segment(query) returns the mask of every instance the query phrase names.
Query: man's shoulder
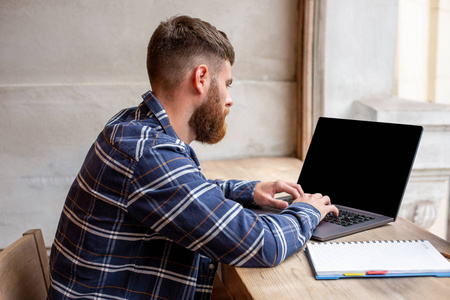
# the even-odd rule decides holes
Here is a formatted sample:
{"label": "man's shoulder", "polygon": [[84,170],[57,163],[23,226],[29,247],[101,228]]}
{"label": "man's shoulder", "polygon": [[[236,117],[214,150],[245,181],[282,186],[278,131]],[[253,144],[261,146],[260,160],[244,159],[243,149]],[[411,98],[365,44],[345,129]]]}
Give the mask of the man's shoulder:
{"label": "man's shoulder", "polygon": [[119,118],[111,121],[104,127],[102,134],[102,138],[113,147],[130,156],[138,160],[144,153],[149,151],[166,150],[186,153],[189,152],[187,145],[177,138],[167,134],[158,122],[150,118],[146,119],[137,119],[125,117],[133,112],[131,108],[123,111],[123,118]]}

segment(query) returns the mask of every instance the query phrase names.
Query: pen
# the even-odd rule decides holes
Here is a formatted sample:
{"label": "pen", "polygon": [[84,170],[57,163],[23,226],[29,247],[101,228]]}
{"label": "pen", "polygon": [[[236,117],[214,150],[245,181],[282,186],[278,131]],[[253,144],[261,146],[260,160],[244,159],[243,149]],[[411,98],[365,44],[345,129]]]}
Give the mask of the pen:
{"label": "pen", "polygon": [[445,253],[443,252],[440,253],[446,258],[450,259],[450,254]]}
{"label": "pen", "polygon": [[367,270],[366,275],[384,275],[388,273],[388,271],[378,270],[374,271],[368,271]]}
{"label": "pen", "polygon": [[347,277],[356,276],[364,276],[367,274],[363,273],[344,273],[343,275]]}
{"label": "pen", "polygon": [[344,273],[343,275],[347,277],[356,276],[376,275],[384,275],[388,273],[388,271],[382,270],[375,270],[371,271],[368,271],[364,273]]}

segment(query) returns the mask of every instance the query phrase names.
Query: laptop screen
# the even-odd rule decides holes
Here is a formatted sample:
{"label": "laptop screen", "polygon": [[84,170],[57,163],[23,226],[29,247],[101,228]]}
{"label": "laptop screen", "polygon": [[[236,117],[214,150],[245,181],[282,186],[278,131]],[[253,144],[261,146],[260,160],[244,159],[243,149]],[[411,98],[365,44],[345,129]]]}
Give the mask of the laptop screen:
{"label": "laptop screen", "polygon": [[391,217],[396,219],[418,147],[423,129],[421,126],[328,118],[321,117],[318,121],[298,182],[306,193],[321,193],[330,197],[332,204],[338,204],[368,211]]}

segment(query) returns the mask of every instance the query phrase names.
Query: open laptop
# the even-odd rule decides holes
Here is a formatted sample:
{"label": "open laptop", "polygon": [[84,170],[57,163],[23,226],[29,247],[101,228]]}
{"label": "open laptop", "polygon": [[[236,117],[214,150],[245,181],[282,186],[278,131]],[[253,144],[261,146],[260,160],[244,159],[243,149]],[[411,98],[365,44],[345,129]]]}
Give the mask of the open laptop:
{"label": "open laptop", "polygon": [[[298,181],[306,193],[319,193],[330,196],[332,204],[336,205],[340,212],[340,220],[327,216],[314,230],[312,238],[321,241],[333,239],[379,226],[396,220],[422,134],[423,130],[422,126],[365,121],[330,118],[321,117],[318,121]],[[345,211],[355,214],[344,217]]]}

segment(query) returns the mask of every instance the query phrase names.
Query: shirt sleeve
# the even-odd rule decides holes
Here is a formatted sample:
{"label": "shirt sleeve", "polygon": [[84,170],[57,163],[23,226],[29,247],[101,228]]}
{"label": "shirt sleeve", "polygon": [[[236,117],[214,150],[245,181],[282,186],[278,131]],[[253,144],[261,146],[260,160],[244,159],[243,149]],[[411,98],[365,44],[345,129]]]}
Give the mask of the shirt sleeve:
{"label": "shirt sleeve", "polygon": [[215,179],[217,180],[208,180],[209,183],[216,184],[221,190],[226,198],[243,204],[249,204],[254,203],[254,191],[256,184],[261,181],[230,180],[223,181]]}
{"label": "shirt sleeve", "polygon": [[219,184],[206,180],[190,157],[181,152],[178,146],[162,143],[146,150],[146,152],[137,163],[134,175],[130,182],[127,209],[130,214],[148,227],[155,233],[185,247],[208,257],[214,260],[237,266],[253,267],[276,266],[302,247],[311,236],[313,230],[320,221],[320,212],[307,203],[294,203],[277,215],[257,215],[237,202],[225,197],[246,192],[239,189],[239,183],[235,181]]}

